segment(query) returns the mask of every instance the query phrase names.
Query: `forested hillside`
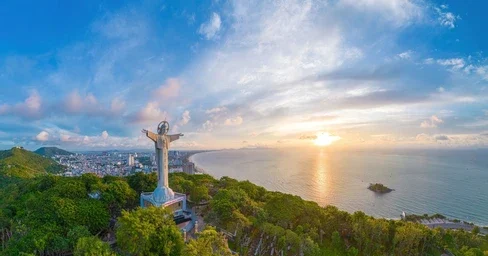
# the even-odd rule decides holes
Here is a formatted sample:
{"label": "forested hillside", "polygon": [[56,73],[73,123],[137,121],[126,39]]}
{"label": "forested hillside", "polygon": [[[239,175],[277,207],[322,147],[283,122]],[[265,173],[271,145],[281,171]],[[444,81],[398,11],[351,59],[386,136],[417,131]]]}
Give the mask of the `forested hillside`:
{"label": "forested hillside", "polygon": [[72,153],[56,147],[42,147],[33,152],[35,153],[46,157],[51,157],[57,155],[70,155],[74,154]]}
{"label": "forested hillside", "polygon": [[[78,177],[65,177],[44,175],[12,183],[0,191],[0,224],[2,249],[0,255],[18,255],[22,252],[38,255],[60,255],[72,253],[76,255],[161,255],[231,255],[229,248],[241,255],[437,255],[447,251],[456,255],[481,255],[488,250],[488,238],[461,231],[432,230],[416,223],[372,218],[360,212],[349,214],[332,206],[322,207],[313,202],[303,200],[296,196],[266,190],[247,181],[240,182],[226,177],[219,180],[207,175],[170,174],[170,186],[176,191],[187,193],[191,201],[204,203],[198,213],[204,216],[207,226],[213,226],[198,234],[198,239],[185,243],[169,212],[155,208],[139,209],[138,196],[141,191],[150,191],[154,189],[157,178],[155,173],[148,175],[138,173],[124,178],[107,176],[102,178],[89,174]],[[225,240],[221,231],[232,235]],[[108,243],[114,243],[112,249]]]}
{"label": "forested hillside", "polygon": [[65,167],[57,163],[51,159],[43,157],[30,151],[19,148],[13,148],[9,150],[0,151],[0,175],[10,177],[28,178],[49,173],[55,174],[63,172],[65,169]]}

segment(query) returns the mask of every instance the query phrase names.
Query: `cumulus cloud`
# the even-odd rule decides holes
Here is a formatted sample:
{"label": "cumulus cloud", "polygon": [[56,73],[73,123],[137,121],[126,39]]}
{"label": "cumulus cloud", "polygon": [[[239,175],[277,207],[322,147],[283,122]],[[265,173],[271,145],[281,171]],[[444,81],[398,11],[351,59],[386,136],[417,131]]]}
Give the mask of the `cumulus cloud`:
{"label": "cumulus cloud", "polygon": [[179,129],[180,127],[185,125],[191,120],[190,113],[188,110],[185,110],[182,115],[181,117],[175,125],[173,125],[172,130],[172,132],[179,132]]}
{"label": "cumulus cloud", "polygon": [[101,110],[97,99],[92,93],[88,93],[85,97],[81,96],[77,89],[75,90],[65,97],[63,104],[63,111],[73,114],[86,113],[94,112],[98,112]]}
{"label": "cumulus cloud", "polygon": [[166,80],[165,84],[162,85],[156,90],[155,95],[158,99],[165,99],[174,98],[178,96],[180,91],[181,85],[180,80],[176,78],[171,78]]}
{"label": "cumulus cloud", "polygon": [[44,142],[49,140],[49,133],[45,131],[41,131],[40,133],[35,136],[37,137],[35,137],[37,141],[39,141]]}
{"label": "cumulus cloud", "polygon": [[434,128],[438,126],[436,125],[443,123],[444,121],[436,116],[437,115],[433,115],[427,120],[423,121],[420,125],[420,127],[425,128]]}
{"label": "cumulus cloud", "polygon": [[101,136],[104,140],[108,139],[109,135],[107,131],[103,131],[101,135]]}
{"label": "cumulus cloud", "polygon": [[187,110],[186,109],[183,113],[181,118],[179,122],[178,123],[179,126],[187,124],[190,120],[191,119],[190,114],[191,113]]}
{"label": "cumulus cloud", "polygon": [[161,110],[158,103],[156,102],[150,102],[145,105],[146,106],[137,112],[133,113],[134,114],[129,115],[129,121],[136,123],[161,122],[160,121],[167,119],[169,117],[167,112]]}
{"label": "cumulus cloud", "polygon": [[242,124],[243,122],[243,118],[241,116],[237,116],[235,117],[226,119],[224,123],[224,125],[229,126],[237,126]]}
{"label": "cumulus cloud", "polygon": [[200,35],[201,33],[208,40],[215,38],[218,34],[221,28],[221,19],[220,17],[217,13],[213,12],[209,20],[201,25],[198,31]]}
{"label": "cumulus cloud", "polygon": [[4,104],[0,105],[0,115],[6,115],[11,114],[19,116],[25,118],[31,118],[36,119],[41,117],[43,113],[42,114],[43,108],[43,101],[37,90],[31,90],[28,97],[22,102],[18,103],[14,105]]}

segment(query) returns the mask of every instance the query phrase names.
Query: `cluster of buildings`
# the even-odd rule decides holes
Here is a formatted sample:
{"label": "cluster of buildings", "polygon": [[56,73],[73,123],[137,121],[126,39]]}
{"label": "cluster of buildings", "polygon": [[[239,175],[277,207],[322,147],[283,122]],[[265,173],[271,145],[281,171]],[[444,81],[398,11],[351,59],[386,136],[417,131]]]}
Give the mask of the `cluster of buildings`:
{"label": "cluster of buildings", "polygon": [[[107,152],[93,152],[79,153],[72,155],[58,155],[53,157],[57,162],[68,167],[67,172],[64,173],[65,176],[79,176],[85,173],[92,173],[102,177],[106,175],[117,176],[125,176],[133,174],[137,172],[142,172],[146,173],[155,172],[157,168],[155,153],[151,152],[129,152],[109,151]],[[169,151],[168,157],[169,173],[180,172],[184,172],[188,174],[195,174],[195,165],[187,160],[191,152],[185,151]]]}

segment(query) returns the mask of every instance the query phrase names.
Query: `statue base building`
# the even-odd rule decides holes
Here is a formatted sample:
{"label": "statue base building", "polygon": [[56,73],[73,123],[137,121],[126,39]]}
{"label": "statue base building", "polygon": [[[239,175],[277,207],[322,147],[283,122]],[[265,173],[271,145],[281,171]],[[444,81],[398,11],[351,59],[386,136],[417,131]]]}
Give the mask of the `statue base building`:
{"label": "statue base building", "polygon": [[167,187],[162,187],[158,186],[154,192],[145,192],[141,193],[140,202],[140,206],[144,208],[152,205],[152,206],[169,208],[175,215],[175,216],[180,215],[187,211],[186,204],[186,195],[181,193],[177,193],[173,192],[171,188]]}

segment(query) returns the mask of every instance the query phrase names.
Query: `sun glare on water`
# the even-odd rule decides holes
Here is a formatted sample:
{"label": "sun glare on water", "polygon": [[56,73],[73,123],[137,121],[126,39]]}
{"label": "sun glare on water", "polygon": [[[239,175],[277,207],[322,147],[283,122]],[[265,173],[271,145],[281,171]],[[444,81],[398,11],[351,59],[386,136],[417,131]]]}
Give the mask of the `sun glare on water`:
{"label": "sun glare on water", "polygon": [[314,139],[314,144],[318,146],[328,146],[337,141],[341,139],[341,137],[329,134],[328,132],[324,132],[317,134],[315,141]]}

